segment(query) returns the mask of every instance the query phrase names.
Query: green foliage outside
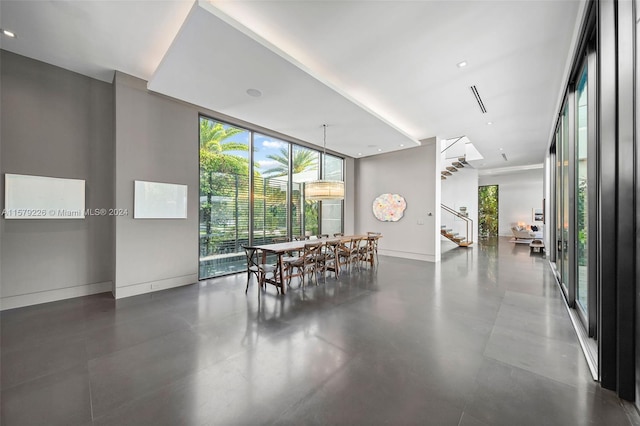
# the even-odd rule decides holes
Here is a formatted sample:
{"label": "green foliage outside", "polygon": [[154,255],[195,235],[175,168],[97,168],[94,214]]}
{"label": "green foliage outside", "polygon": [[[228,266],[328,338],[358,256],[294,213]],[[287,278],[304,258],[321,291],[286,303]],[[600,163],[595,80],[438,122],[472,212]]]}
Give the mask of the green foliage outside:
{"label": "green foliage outside", "polygon": [[[233,213],[239,210],[239,205],[241,201],[248,205],[248,194],[244,194],[240,201],[236,189],[239,183],[238,178],[244,178],[248,186],[249,166],[248,158],[237,153],[248,152],[247,144],[226,141],[234,136],[245,131],[206,119],[200,118],[200,190],[201,204],[200,208],[201,222],[205,226],[201,231],[200,253],[204,255],[231,250],[228,241],[237,239],[238,220]],[[233,206],[225,205],[229,203],[214,202],[214,199],[235,200]],[[234,211],[228,212],[230,206]],[[202,196],[207,198],[202,202]]]}
{"label": "green foliage outside", "polygon": [[[248,156],[248,144],[230,141],[233,137],[247,131],[204,118],[200,118],[200,256],[207,256],[213,254],[234,253],[241,250],[241,245],[249,242],[249,178],[250,168]],[[254,170],[254,237],[258,238],[260,232],[270,232],[279,230],[286,234],[286,191],[281,189],[278,177],[288,176],[288,148],[282,148],[279,154],[267,156],[279,164],[264,173],[270,177],[262,177],[260,173]],[[295,149],[293,160],[293,173],[299,173],[317,167],[318,152],[305,149]],[[314,234],[318,234],[318,202],[306,202],[304,209],[306,230]],[[291,210],[294,234],[302,234],[300,227],[301,219],[296,211],[300,203],[300,191],[293,190]]]}
{"label": "green foliage outside", "polygon": [[577,205],[577,219],[578,241],[577,259],[579,266],[587,266],[588,259],[587,242],[588,235],[587,234],[588,225],[587,220],[587,204],[588,196],[587,192],[588,188],[586,179],[580,179],[578,184]]}
{"label": "green foliage outside", "polygon": [[[292,163],[293,174],[300,173],[317,167],[317,153],[313,151],[305,149],[295,149],[293,154]],[[271,154],[266,157],[277,162],[276,166],[269,169],[264,172],[267,175],[275,177],[280,176],[287,176],[289,168],[288,149],[286,148],[281,148],[279,154]]]}
{"label": "green foliage outside", "polygon": [[490,185],[488,186],[480,186],[478,189],[478,204],[479,210],[478,219],[479,233],[481,238],[494,237],[498,236],[498,185]]}
{"label": "green foliage outside", "polygon": [[[307,149],[294,149],[292,159],[292,172],[294,175],[309,170],[317,169],[318,152]],[[281,148],[279,154],[271,154],[266,157],[277,162],[277,165],[265,171],[264,174],[273,177],[287,176],[289,168],[289,153],[287,148]],[[313,235],[319,233],[318,218],[318,201],[305,201],[304,214],[305,230]],[[301,218],[296,215],[294,210],[292,214],[293,229],[292,230],[293,235],[300,235],[305,233],[300,228]],[[300,195],[298,191],[298,197],[292,197],[292,209],[299,204]],[[294,199],[298,202],[293,201]]]}

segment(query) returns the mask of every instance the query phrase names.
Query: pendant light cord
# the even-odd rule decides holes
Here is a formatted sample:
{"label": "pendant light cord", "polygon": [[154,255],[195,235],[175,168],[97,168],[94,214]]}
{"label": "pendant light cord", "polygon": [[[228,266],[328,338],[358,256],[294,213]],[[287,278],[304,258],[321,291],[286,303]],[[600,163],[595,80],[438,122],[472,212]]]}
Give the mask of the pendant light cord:
{"label": "pendant light cord", "polygon": [[323,138],[323,152],[326,156],[326,131],[327,125],[325,124],[323,124],[324,135]]}
{"label": "pendant light cord", "polygon": [[324,168],[326,163],[326,134],[327,124],[323,124],[323,149],[322,168],[322,174],[324,177],[325,172]]}

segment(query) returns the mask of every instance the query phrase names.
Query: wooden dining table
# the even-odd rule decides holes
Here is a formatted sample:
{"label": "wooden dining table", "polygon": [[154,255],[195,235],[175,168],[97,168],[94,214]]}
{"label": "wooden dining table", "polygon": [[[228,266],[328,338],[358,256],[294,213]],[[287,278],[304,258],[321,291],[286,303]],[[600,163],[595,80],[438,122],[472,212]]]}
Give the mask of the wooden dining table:
{"label": "wooden dining table", "polygon": [[[284,295],[286,292],[285,278],[283,256],[288,253],[303,251],[305,244],[312,243],[343,243],[351,241],[353,239],[376,240],[382,237],[380,235],[349,235],[325,238],[309,239],[267,244],[257,245],[252,246],[249,248],[257,249],[262,252],[262,263],[266,265],[268,253],[277,255],[277,274],[274,272],[274,277],[270,279],[265,277],[265,281],[281,288]],[[369,261],[372,267],[374,266],[375,256],[371,255]]]}

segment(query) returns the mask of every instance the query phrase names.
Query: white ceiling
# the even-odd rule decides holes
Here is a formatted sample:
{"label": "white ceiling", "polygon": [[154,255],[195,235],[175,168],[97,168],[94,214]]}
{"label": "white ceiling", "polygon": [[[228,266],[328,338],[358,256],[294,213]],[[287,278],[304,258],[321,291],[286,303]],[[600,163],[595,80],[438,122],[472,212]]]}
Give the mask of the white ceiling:
{"label": "white ceiling", "polygon": [[[542,163],[564,79],[576,23],[584,5],[584,0],[438,1],[191,1],[157,0],[135,1],[0,1],[0,26],[18,33],[18,39],[1,38],[1,48],[109,82],[115,69],[149,81],[150,89],[322,146],[322,123],[328,124],[327,148],[350,156],[369,155],[416,146],[419,140],[467,135],[486,159],[478,166],[488,168]],[[488,112],[482,115],[469,86],[476,85]],[[245,94],[248,88],[259,89],[264,95],[256,99]],[[467,60],[468,66],[460,69],[455,64]]]}

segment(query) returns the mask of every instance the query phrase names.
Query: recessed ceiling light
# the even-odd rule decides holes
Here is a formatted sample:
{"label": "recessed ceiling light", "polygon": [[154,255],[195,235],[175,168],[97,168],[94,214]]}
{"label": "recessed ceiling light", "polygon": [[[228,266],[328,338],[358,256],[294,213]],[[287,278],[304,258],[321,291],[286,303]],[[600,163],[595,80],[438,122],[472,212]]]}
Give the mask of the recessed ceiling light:
{"label": "recessed ceiling light", "polygon": [[404,144],[401,144],[398,146],[403,147],[404,147]]}
{"label": "recessed ceiling light", "polygon": [[378,152],[382,152],[382,149],[378,149]]}
{"label": "recessed ceiling light", "polygon": [[12,38],[16,38],[16,34],[10,30],[2,29],[2,33],[6,36]]}
{"label": "recessed ceiling light", "polygon": [[358,156],[362,156],[362,153],[358,153]]}
{"label": "recessed ceiling light", "polygon": [[487,121],[487,125],[492,125],[493,124],[490,120],[488,123]]}
{"label": "recessed ceiling light", "polygon": [[462,68],[467,66],[469,64],[465,61],[461,61],[463,62],[459,62],[457,65],[458,68]]}
{"label": "recessed ceiling light", "polygon": [[254,97],[260,97],[262,96],[262,92],[260,90],[253,88],[249,88],[246,92],[249,96]]}
{"label": "recessed ceiling light", "polygon": [[503,151],[503,148],[499,148],[500,151]]}

